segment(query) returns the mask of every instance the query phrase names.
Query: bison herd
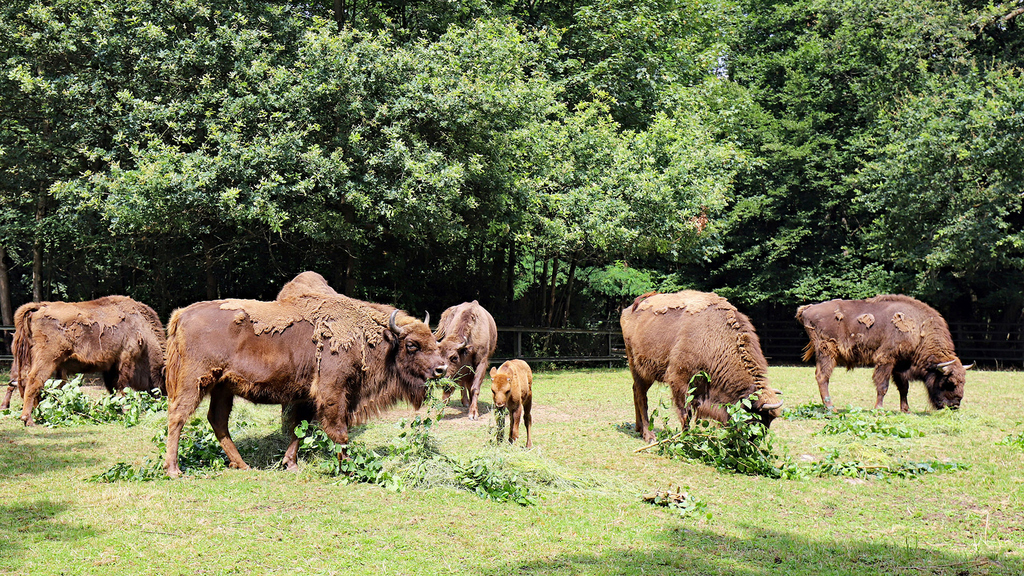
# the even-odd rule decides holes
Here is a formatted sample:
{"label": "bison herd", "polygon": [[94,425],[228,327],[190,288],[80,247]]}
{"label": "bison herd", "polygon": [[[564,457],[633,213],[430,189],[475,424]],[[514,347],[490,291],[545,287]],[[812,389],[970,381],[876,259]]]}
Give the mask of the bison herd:
{"label": "bison herd", "polygon": [[[497,330],[492,316],[476,301],[447,308],[434,332],[422,321],[391,306],[360,301],[335,292],[319,274],[306,271],[284,285],[274,302],[234,299],[199,302],[173,312],[166,331],[152,308],[123,296],[111,296],[81,303],[47,302],[25,304],[16,311],[11,385],[3,404],[5,409],[14,388],[24,397],[21,419],[29,426],[45,381],[56,374],[100,372],[109,393],[125,388],[165,392],[169,402],[165,468],[170,476],[179,476],[178,445],[183,427],[205,397],[210,399],[208,419],[233,468],[247,468],[227,430],[235,396],[257,403],[281,405],[289,422],[315,418],[332,441],[347,444],[349,428],[404,400],[419,408],[427,393],[427,381],[446,376],[458,387],[469,418],[477,420],[480,388],[496,346]],[[782,392],[768,385],[767,364],[752,322],[725,299],[712,293],[685,291],[672,294],[646,293],[622,311],[620,322],[632,379],[637,431],[649,442],[655,438],[649,426],[647,392],[656,380],[669,386],[682,425],[694,417],[727,422],[724,406],[750,397],[749,408],[766,426],[782,414]],[[933,308],[907,296],[883,295],[863,300],[833,300],[798,308],[797,317],[810,337],[803,359],[816,358],[816,376],[823,404],[834,407],[827,383],[834,367],[873,366],[879,409],[891,379],[899,390],[901,410],[908,411],[909,380],[923,380],[934,408],[957,408],[962,400],[967,368],[956,355],[946,322]],[[532,446],[532,372],[523,360],[513,360],[489,371],[495,408],[507,407],[512,417],[508,441],[518,438],[520,418],[526,426],[527,446]],[[298,442],[291,425],[292,434],[283,460],[288,469],[295,470]],[[450,387],[442,392],[445,400],[456,390]]]}

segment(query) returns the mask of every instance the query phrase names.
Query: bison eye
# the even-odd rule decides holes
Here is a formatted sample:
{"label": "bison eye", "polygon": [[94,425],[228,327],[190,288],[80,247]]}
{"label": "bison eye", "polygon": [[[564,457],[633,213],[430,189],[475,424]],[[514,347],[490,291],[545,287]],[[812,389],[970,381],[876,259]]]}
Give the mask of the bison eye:
{"label": "bison eye", "polygon": [[450,364],[451,363],[457,363],[459,359],[459,356],[456,354],[454,354],[449,357]]}
{"label": "bison eye", "polygon": [[413,353],[417,352],[420,348],[418,344],[411,342],[407,343],[406,344],[406,348],[409,353]]}

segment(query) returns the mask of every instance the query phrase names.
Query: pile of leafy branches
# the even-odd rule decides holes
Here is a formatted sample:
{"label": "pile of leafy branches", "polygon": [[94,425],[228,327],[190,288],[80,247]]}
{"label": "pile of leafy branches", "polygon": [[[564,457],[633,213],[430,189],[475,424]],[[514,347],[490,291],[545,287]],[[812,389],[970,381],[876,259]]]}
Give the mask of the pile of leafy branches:
{"label": "pile of leafy branches", "polygon": [[834,450],[822,460],[811,463],[810,471],[811,475],[820,477],[831,476],[838,476],[867,479],[902,478],[915,478],[923,474],[949,472],[969,469],[970,465],[953,462],[928,461],[924,462],[895,461],[890,463],[880,464],[869,464],[856,460],[842,460],[838,450]]}
{"label": "pile of leafy branches", "polygon": [[[178,462],[183,472],[190,475],[205,475],[226,469],[227,458],[214,433],[208,424],[202,418],[194,416],[183,428],[179,442]],[[140,466],[120,461],[106,471],[91,477],[92,481],[106,483],[120,481],[149,481],[166,478],[162,457],[166,450],[167,429],[165,425],[152,439],[157,448],[157,456],[145,458]],[[233,424],[232,434],[249,424],[244,421],[239,421]]]}
{"label": "pile of leafy branches", "polygon": [[[997,445],[1002,445],[1009,446],[1024,450],[1024,431],[1015,435],[1013,433],[1003,440],[997,443]],[[1024,424],[1024,422],[1017,422],[1016,425]]]}
{"label": "pile of leafy branches", "polygon": [[924,433],[916,428],[910,427],[902,416],[879,415],[876,411],[870,411],[859,408],[851,408],[848,412],[833,415],[818,434],[827,435],[833,435],[847,433],[862,439],[872,436],[883,436],[905,438],[923,437]]}
{"label": "pile of leafy branches", "polygon": [[345,482],[363,482],[379,485],[390,490],[400,491],[410,487],[453,486],[473,493],[483,498],[499,502],[512,502],[524,506],[535,504],[534,496],[524,476],[499,462],[480,456],[465,460],[450,456],[440,451],[431,429],[441,420],[445,404],[432,399],[425,415],[416,415],[409,421],[402,420],[399,425],[402,430],[394,441],[385,446],[373,449],[352,441],[346,447],[335,443],[314,423],[302,421],[294,431],[301,438],[299,454],[317,461],[321,472],[341,478]]}
{"label": "pile of leafy branches", "polygon": [[[659,455],[701,462],[723,471],[774,478],[793,478],[798,476],[798,468],[790,457],[781,454],[768,430],[750,410],[755,399],[749,397],[726,407],[728,422],[723,426],[704,420],[690,419],[690,425],[678,432],[670,428],[667,416],[664,425],[657,438],[656,450]],[[656,409],[651,420],[658,416]]]}
{"label": "pile of leafy branches", "polygon": [[49,427],[64,427],[87,424],[119,423],[129,428],[139,424],[145,415],[165,412],[167,408],[167,397],[126,389],[117,394],[106,396],[98,400],[92,398],[81,389],[83,375],[78,374],[61,388],[59,380],[48,380],[44,385],[42,399],[33,412],[33,417],[36,422]]}

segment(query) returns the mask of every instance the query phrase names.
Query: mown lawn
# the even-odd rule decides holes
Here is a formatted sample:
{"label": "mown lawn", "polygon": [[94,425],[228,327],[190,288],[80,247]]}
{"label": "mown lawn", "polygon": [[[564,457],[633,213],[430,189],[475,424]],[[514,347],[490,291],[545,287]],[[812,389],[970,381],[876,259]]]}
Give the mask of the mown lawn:
{"label": "mown lawn", "polygon": [[[449,486],[392,492],[373,485],[344,483],[319,473],[310,462],[297,474],[277,469],[271,464],[284,447],[277,408],[238,402],[234,419],[251,423],[235,436],[244,455],[260,469],[150,482],[95,483],[87,479],[120,461],[138,463],[157,454],[152,438],[165,423],[158,415],[133,428],[113,425],[25,429],[13,414],[0,417],[0,573],[21,574],[810,574],[937,574],[941,575],[1024,574],[1024,448],[997,444],[1024,431],[1024,373],[972,371],[960,412],[932,412],[920,383],[912,384],[911,414],[899,422],[922,435],[912,437],[820,435],[823,419],[779,420],[771,427],[779,445],[801,465],[837,449],[845,458],[954,462],[969,465],[968,469],[904,479],[810,478],[786,481],[738,475],[634,450],[644,444],[632,432],[631,378],[625,368],[540,372],[535,375],[534,450],[491,445],[488,421],[468,422],[461,408],[450,407],[435,431],[442,452],[461,458],[482,454],[547,478],[534,486],[537,506],[492,502]],[[818,400],[812,367],[774,367],[769,376],[791,407]],[[834,374],[832,393],[838,407],[871,408],[875,398],[869,369]],[[642,502],[641,494],[678,485],[705,502],[712,517],[688,517]],[[399,431],[396,422],[413,414],[402,406],[357,431],[356,440],[371,447],[390,442]],[[652,404],[668,397],[665,387],[652,388]],[[893,389],[886,407],[899,406]],[[484,411],[489,412],[489,392],[484,393]]]}

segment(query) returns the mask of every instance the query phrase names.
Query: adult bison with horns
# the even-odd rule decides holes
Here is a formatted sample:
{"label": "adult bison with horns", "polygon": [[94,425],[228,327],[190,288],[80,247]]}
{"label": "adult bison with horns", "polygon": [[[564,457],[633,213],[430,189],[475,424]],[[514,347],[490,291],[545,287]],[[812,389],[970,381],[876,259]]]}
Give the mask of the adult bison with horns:
{"label": "adult bison with horns", "polygon": [[[148,306],[125,296],[108,296],[94,300],[82,302],[36,302],[23,305],[15,313],[14,360],[11,373],[11,384],[21,390],[24,400],[21,417],[27,426],[34,424],[31,413],[39,402],[44,381],[59,373],[63,377],[69,374],[95,372],[102,373],[105,386],[110,393],[127,387],[140,391],[164,390],[164,329],[156,313]],[[10,388],[2,404],[6,409],[11,393]]]}
{"label": "adult bison with horns", "polygon": [[[441,377],[448,369],[428,325],[391,306],[363,302],[336,293],[318,273],[304,272],[284,286],[274,302],[235,299],[200,302],[174,312],[168,325],[167,390],[169,401],[166,471],[170,476],[179,476],[178,446],[183,426],[205,396],[210,396],[208,419],[233,468],[247,468],[228,432],[228,421],[235,395],[257,403],[292,405],[310,408],[329,438],[344,445],[348,442],[348,428],[404,399],[418,408],[426,396],[425,380]],[[291,441],[283,460],[288,469],[295,470],[298,442],[292,427]]]}
{"label": "adult bison with horns", "polygon": [[[760,348],[759,340],[749,319],[723,298],[712,293],[683,291],[671,294],[648,293],[637,298],[633,305],[623,310],[620,320],[630,369],[632,374],[637,431],[648,441],[655,440],[655,434],[649,429],[647,392],[654,381],[664,382],[670,386],[678,416],[684,428],[691,416],[727,422],[729,417],[723,406],[757,394],[750,409],[767,425],[781,414],[782,401],[777,396],[782,393],[768,386],[767,363]],[[686,402],[688,394],[692,394],[692,405]],[[702,372],[709,378],[694,377]],[[690,389],[691,379],[695,388]]]}
{"label": "adult bison with horns", "polygon": [[934,408],[958,408],[963,398],[966,373],[974,364],[964,366],[956,355],[947,323],[935,309],[913,298],[901,295],[880,295],[863,300],[834,300],[799,307],[796,317],[804,327],[810,340],[805,349],[804,361],[816,358],[816,378],[823,403],[828,409],[834,409],[829,390],[829,379],[836,364],[848,367],[875,366],[873,377],[877,392],[876,409],[881,409],[891,376],[900,394],[900,407],[903,412],[909,412],[908,398],[909,380],[923,380]]}

